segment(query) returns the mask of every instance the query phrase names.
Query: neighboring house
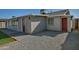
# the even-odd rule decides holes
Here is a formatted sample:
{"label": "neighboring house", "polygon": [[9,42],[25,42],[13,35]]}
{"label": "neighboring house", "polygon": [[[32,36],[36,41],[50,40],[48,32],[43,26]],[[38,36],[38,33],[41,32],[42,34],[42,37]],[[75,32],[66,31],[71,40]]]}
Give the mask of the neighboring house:
{"label": "neighboring house", "polygon": [[73,21],[73,30],[78,30],[79,32],[79,18],[74,18]]}
{"label": "neighboring house", "polygon": [[60,31],[65,32],[71,32],[72,24],[72,17],[69,12],[69,10],[60,10],[62,11],[53,12],[44,14],[43,16],[43,14],[37,15],[30,15],[17,17],[10,19],[7,21],[7,28],[19,31],[23,32],[30,33],[30,34],[35,33],[46,30]]}
{"label": "neighboring house", "polygon": [[18,30],[18,20],[15,18],[10,18],[12,19],[8,19],[7,22],[7,28],[10,29],[14,30]]}
{"label": "neighboring house", "polygon": [[2,28],[6,28],[6,21],[4,19],[0,19],[0,30]]}

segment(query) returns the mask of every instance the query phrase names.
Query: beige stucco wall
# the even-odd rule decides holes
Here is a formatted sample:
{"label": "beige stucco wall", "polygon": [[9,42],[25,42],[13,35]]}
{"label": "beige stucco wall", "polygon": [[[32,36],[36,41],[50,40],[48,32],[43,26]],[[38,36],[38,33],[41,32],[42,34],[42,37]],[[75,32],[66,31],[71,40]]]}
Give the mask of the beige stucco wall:
{"label": "beige stucco wall", "polygon": [[[22,24],[26,25],[25,26],[25,32],[27,33],[31,33],[31,21],[27,18],[29,17],[24,17],[22,20],[22,16],[21,18],[18,18],[17,26],[12,26],[12,20],[8,20],[7,23],[7,28],[10,29],[23,32],[23,28]],[[24,23],[22,23],[23,21],[24,19]]]}
{"label": "beige stucco wall", "polygon": [[19,18],[18,21],[18,31],[22,31],[21,32],[23,31],[22,26],[22,18]]}
{"label": "beige stucco wall", "polygon": [[27,18],[29,17],[23,17],[23,19],[21,18],[18,19],[18,31],[24,32],[23,31],[23,23],[25,27],[25,32],[27,33],[31,33],[31,21]]}
{"label": "beige stucco wall", "polygon": [[6,22],[0,22],[0,28],[6,28]]}
{"label": "beige stucco wall", "polygon": [[[48,25],[48,22],[46,17],[40,16],[31,16],[29,20],[29,16],[25,17],[23,19],[21,18],[18,19],[18,22],[16,27],[13,27],[11,21],[12,20],[7,21],[8,25],[7,23],[7,28],[14,30],[23,32],[23,27],[22,23],[24,19],[25,31],[27,33],[31,33],[29,34],[33,33],[40,32],[40,31],[49,30],[62,31],[62,25],[61,21],[62,23],[61,17],[57,16],[58,17],[54,17],[54,23],[52,25]],[[67,26],[68,32],[71,32],[72,22],[71,21],[71,17],[68,17],[67,20]]]}
{"label": "beige stucco wall", "polygon": [[24,22],[25,28],[25,32],[27,33],[31,33],[31,20],[29,20],[29,17],[25,17],[24,20],[25,24]]}
{"label": "beige stucco wall", "polygon": [[75,28],[75,19],[72,19],[72,27],[74,31]]}
{"label": "beige stucco wall", "polygon": [[[47,22],[47,29],[50,30],[58,31],[62,31],[62,25],[61,21],[62,23],[61,17],[54,17],[54,24],[50,25],[49,26]],[[70,32],[71,32],[72,22],[71,23],[71,18],[69,17],[67,17],[67,31]]]}
{"label": "beige stucco wall", "polygon": [[68,22],[67,20],[68,25],[67,23],[68,28],[67,26],[68,33],[69,32],[71,32],[72,26],[72,21],[71,17],[67,17]]}
{"label": "beige stucco wall", "polygon": [[54,17],[53,19],[54,21],[52,25],[49,25],[47,20],[47,29],[50,30],[61,31],[61,22],[60,17]]}

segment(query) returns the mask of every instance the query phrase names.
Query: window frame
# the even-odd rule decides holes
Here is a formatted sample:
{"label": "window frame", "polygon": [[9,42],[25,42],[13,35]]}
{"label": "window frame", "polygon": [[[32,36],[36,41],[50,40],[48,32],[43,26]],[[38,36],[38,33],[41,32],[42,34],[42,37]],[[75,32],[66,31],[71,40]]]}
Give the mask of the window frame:
{"label": "window frame", "polygon": [[54,23],[54,18],[50,17],[49,17],[47,22],[49,26],[50,25],[53,25]]}

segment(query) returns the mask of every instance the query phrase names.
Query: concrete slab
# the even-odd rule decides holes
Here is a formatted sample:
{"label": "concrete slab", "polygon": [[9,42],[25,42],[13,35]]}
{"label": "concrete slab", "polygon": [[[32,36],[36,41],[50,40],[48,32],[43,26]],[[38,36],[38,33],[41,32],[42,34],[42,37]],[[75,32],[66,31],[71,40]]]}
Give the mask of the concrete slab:
{"label": "concrete slab", "polygon": [[[75,49],[79,49],[79,45],[78,47],[79,43],[79,32],[64,33],[61,32],[49,31],[44,31],[46,32],[41,32],[36,34],[28,35],[25,34],[21,35],[17,35],[17,34],[13,36],[11,36],[17,40],[17,42],[9,44],[3,48],[0,48],[0,49],[7,50],[67,50],[68,48],[68,50],[72,49],[70,50]],[[4,32],[6,33],[5,30]]]}

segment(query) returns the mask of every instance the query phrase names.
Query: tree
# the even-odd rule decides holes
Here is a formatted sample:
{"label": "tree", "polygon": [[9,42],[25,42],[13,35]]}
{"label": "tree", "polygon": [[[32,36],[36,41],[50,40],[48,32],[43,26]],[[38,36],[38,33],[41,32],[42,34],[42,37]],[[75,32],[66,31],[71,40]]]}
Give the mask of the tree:
{"label": "tree", "polygon": [[40,12],[40,14],[45,14],[45,9],[41,9]]}
{"label": "tree", "polygon": [[12,16],[12,18],[15,18],[15,16]]}

